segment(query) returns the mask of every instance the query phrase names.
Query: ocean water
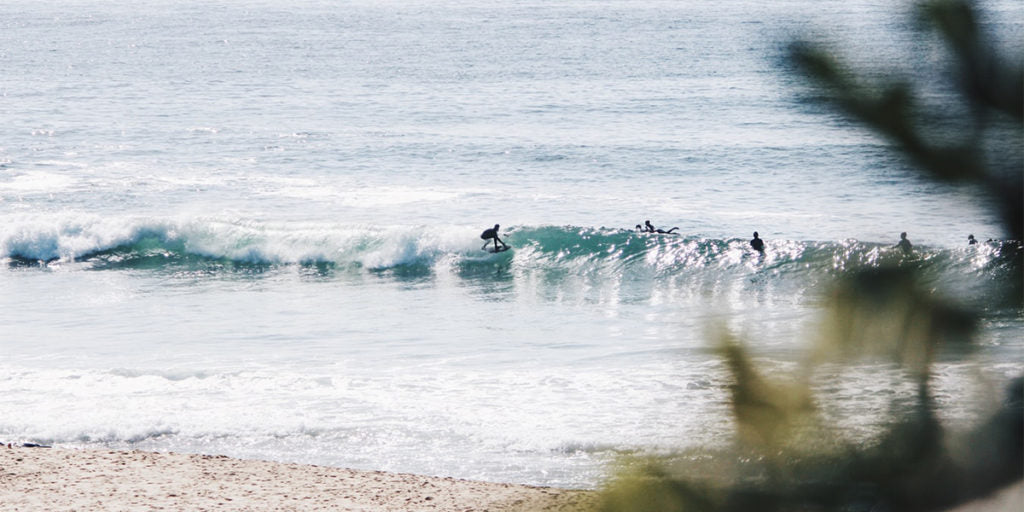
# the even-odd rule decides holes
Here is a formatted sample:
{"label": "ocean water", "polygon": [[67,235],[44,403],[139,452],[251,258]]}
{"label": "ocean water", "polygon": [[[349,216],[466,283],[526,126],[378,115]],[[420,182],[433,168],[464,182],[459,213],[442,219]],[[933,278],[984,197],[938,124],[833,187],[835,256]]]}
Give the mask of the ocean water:
{"label": "ocean water", "polygon": [[[859,67],[935,78],[947,58],[939,42],[913,31],[907,3],[883,1],[446,1],[183,1],[5,1],[0,26],[0,440],[202,453],[587,489],[599,485],[617,454],[726,444],[732,436],[726,369],[713,349],[714,329],[726,328],[746,341],[765,368],[782,373],[799,364],[821,321],[825,289],[843,269],[901,259],[891,246],[907,230],[928,286],[983,313],[974,354],[939,359],[935,381],[942,417],[955,426],[983,416],[1007,379],[1024,372],[1024,314],[995,293],[1010,277],[1002,244],[965,245],[969,232],[982,240],[1005,236],[983,198],[969,191],[929,182],[878,138],[815,102],[783,57],[787,43],[801,36],[832,41]],[[914,396],[904,373],[884,363],[820,368],[828,415],[853,439],[870,439],[893,406]],[[1015,52],[1024,44],[1024,5],[1010,0],[982,3],[985,24]],[[512,250],[495,255],[481,250],[480,231],[497,223]],[[765,257],[754,257],[746,243],[755,229],[768,242]],[[632,228],[647,219],[679,236],[644,235]],[[936,85],[928,97],[941,101],[952,93]]]}

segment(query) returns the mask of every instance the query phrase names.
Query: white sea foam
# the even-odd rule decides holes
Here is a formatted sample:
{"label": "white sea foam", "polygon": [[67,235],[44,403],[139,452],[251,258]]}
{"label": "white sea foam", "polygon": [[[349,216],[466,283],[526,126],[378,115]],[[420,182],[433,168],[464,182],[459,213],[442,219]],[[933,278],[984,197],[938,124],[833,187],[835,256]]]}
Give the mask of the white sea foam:
{"label": "white sea foam", "polygon": [[0,180],[0,194],[54,193],[61,192],[75,186],[77,179],[67,174],[38,171],[20,173],[7,180]]}
{"label": "white sea foam", "polygon": [[0,227],[0,253],[4,256],[43,260],[63,259],[70,260],[101,250],[132,242],[138,238],[143,225],[137,223],[85,214],[62,214],[43,218],[37,215],[22,214],[8,217],[4,225]]}

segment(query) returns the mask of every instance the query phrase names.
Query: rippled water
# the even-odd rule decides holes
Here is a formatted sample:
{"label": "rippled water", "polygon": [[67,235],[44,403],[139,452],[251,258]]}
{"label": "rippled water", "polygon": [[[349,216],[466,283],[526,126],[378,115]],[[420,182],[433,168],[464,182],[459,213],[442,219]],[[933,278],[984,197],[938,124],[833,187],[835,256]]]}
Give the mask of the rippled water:
{"label": "rippled water", "polygon": [[[1021,315],[994,292],[1012,275],[1003,264],[1008,245],[965,246],[968,232],[983,240],[1004,236],[985,202],[969,192],[927,182],[876,138],[811,101],[781,55],[795,36],[823,37],[849,48],[854,63],[885,67],[891,61],[925,77],[944,62],[940,44],[908,31],[907,11],[888,2],[517,2],[145,2],[122,6],[86,0],[49,3],[14,1],[0,18],[0,259],[0,439],[198,452],[536,484],[592,488],[616,453],[724,443],[731,434],[725,367],[710,347],[708,330],[722,324],[746,339],[766,366],[780,372],[796,365],[820,320],[823,290],[842,269],[902,260],[891,247],[908,230],[928,285],[985,312],[976,355],[942,361],[936,379],[949,421],[963,421],[983,412],[986,386],[975,382],[976,361],[993,388],[1021,371]],[[836,396],[827,410],[856,437],[870,437],[891,403],[912,396],[898,368],[870,365],[822,370],[822,389]],[[1019,2],[985,3],[989,24],[1008,43],[1019,45],[1024,19]],[[479,232],[497,222],[512,251],[493,255],[480,250]],[[631,228],[647,218],[680,236],[641,235]],[[745,242],[755,229],[768,241],[764,258],[751,253]]]}

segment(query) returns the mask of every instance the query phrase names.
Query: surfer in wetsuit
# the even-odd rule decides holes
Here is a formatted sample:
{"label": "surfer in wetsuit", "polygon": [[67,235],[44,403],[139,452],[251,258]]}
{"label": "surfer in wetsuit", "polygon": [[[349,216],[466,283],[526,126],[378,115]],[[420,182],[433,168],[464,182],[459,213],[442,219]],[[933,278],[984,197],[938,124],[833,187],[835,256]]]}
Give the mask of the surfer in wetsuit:
{"label": "surfer in wetsuit", "polygon": [[498,243],[502,244],[502,250],[508,249],[508,247],[498,236],[499,224],[495,224],[493,228],[487,229],[479,236],[486,241],[482,248],[484,250],[493,238],[495,252],[499,251]]}
{"label": "surfer in wetsuit", "polygon": [[973,234],[970,234],[968,237],[968,245],[974,245],[978,243]]}
{"label": "surfer in wetsuit", "polygon": [[907,238],[907,233],[903,231],[900,235],[900,240],[896,246],[904,251],[904,253],[909,254],[912,252],[912,246],[911,242]]}
{"label": "surfer in wetsuit", "polygon": [[[645,226],[642,230],[642,232],[654,233],[667,234],[672,234],[680,228],[674,227],[668,231],[656,228],[652,224],[650,220],[645,220]],[[638,224],[636,228],[641,228]]]}
{"label": "surfer in wetsuit", "polygon": [[764,244],[763,240],[759,238],[759,234],[755,231],[753,234],[753,239],[749,242],[752,248],[759,252],[764,253]]}

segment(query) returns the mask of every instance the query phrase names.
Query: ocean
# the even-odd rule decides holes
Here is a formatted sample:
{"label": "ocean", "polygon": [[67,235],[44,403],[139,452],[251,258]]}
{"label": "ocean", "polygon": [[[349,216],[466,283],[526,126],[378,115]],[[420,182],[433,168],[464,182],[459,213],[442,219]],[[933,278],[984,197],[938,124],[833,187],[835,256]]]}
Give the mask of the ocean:
{"label": "ocean", "polygon": [[[935,370],[936,399],[951,426],[969,423],[984,415],[1006,381],[1024,372],[1024,312],[994,294],[1010,278],[998,243],[966,246],[968,233],[983,241],[1007,236],[983,195],[926,179],[878,137],[818,102],[784,56],[796,37],[828,41],[863,70],[933,79],[947,62],[942,44],[912,28],[909,4],[879,0],[695,1],[260,0],[10,1],[0,11],[0,440],[65,446],[186,452],[574,488],[600,486],[617,455],[726,445],[732,438],[727,368],[714,348],[714,331],[725,328],[746,342],[762,367],[780,375],[801,363],[821,321],[829,284],[846,269],[901,260],[892,247],[907,231],[928,288],[982,312],[975,352],[940,358]],[[829,416],[851,439],[870,441],[894,406],[915,396],[903,370],[878,361],[819,370]],[[1007,0],[981,3],[984,25],[1018,56],[1024,43],[1024,4]],[[512,250],[494,255],[481,249],[480,232],[496,224]],[[633,228],[647,220],[677,235],[649,235]],[[754,230],[767,242],[763,258],[747,246]],[[954,93],[937,85],[926,96],[940,102]]]}

